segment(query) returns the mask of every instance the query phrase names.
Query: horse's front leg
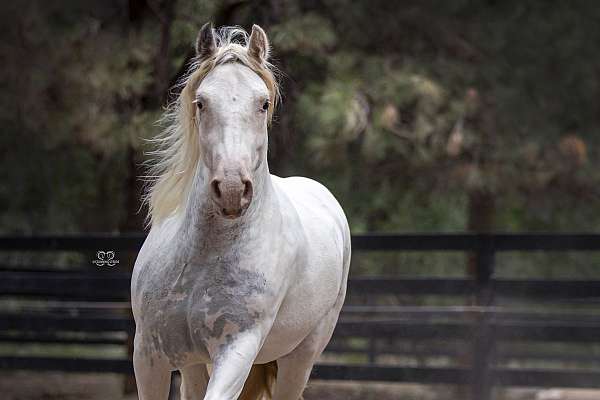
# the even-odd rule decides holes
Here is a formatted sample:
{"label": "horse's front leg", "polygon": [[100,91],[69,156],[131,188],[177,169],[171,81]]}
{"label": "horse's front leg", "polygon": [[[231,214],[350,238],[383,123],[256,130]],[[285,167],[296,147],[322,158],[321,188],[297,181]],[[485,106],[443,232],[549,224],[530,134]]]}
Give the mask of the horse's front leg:
{"label": "horse's front leg", "polygon": [[136,333],[134,344],[133,362],[138,394],[140,400],[168,400],[171,377],[171,372],[166,360],[155,353],[148,351],[140,335]]}
{"label": "horse's front leg", "polygon": [[181,400],[200,400],[204,399],[207,387],[209,376],[206,365],[202,364],[196,364],[183,367],[180,369],[181,377],[181,387],[180,385]]}
{"label": "horse's front leg", "polygon": [[259,330],[236,335],[233,339],[226,340],[219,344],[215,350],[213,358],[213,367],[209,381],[205,398],[204,400],[234,400],[238,398],[242,390],[251,368],[263,342],[262,334]]}

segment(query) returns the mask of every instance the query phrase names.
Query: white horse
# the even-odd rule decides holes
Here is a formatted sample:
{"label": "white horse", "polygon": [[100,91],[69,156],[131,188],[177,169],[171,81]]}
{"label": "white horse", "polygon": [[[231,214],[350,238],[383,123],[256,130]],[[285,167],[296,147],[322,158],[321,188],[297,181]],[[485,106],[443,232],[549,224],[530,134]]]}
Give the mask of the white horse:
{"label": "white horse", "polygon": [[311,179],[296,177],[282,179],[270,174],[267,163],[267,129],[278,98],[278,88],[269,61],[269,42],[263,30],[254,24],[250,37],[241,29],[229,28],[215,32],[208,23],[200,30],[196,46],[197,61],[185,81],[181,94],[166,118],[169,125],[161,137],[148,194],[152,228],[138,256],[132,278],[132,304],[136,325],[133,360],[139,395],[142,400],[166,400],[168,395],[171,370],[179,369],[182,377],[181,391],[183,399],[257,399],[296,400],[300,398],[315,362],[330,339],[345,297],[350,257],[350,233],[343,210],[325,187]]}

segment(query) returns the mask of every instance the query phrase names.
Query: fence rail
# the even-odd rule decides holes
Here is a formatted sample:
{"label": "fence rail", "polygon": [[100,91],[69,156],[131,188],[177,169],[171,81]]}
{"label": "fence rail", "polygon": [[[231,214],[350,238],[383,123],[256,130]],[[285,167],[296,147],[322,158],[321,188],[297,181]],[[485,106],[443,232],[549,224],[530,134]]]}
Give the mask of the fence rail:
{"label": "fence rail", "polygon": [[[498,251],[600,251],[600,234],[406,234],[402,235],[356,235],[352,237],[353,251],[440,251],[467,252],[475,258],[475,275],[468,278],[432,278],[356,277],[349,280],[349,295],[370,298],[381,296],[456,296],[473,299],[472,307],[408,307],[373,304],[350,304],[345,307],[327,352],[367,354],[371,363],[356,365],[317,364],[312,374],[317,379],[340,379],[460,384],[472,385],[472,399],[489,400],[492,386],[545,386],[600,387],[600,369],[505,368],[494,365],[497,360],[525,359],[594,362],[593,358],[550,351],[511,352],[498,355],[497,343],[531,343],[536,349],[549,343],[559,343],[567,346],[600,343],[600,316],[594,310],[573,315],[555,310],[551,312],[525,311],[495,306],[496,299],[543,302],[561,300],[593,305],[600,301],[600,280],[564,279],[494,279],[494,256]],[[106,270],[92,272],[87,269],[61,270],[48,266],[22,265],[0,265],[0,298],[20,304],[19,309],[0,311],[0,342],[17,344],[102,345],[123,346],[134,329],[129,310],[129,273]],[[59,251],[92,252],[101,249],[129,252],[137,252],[144,240],[144,235],[122,235],[98,234],[24,237],[9,236],[0,237],[0,252],[55,252]],[[132,373],[129,359],[104,359],[0,355],[0,368],[20,369]],[[381,354],[411,357],[441,356],[452,359],[460,358],[467,348],[468,365],[442,367],[434,366],[379,365],[375,362]],[[429,345],[429,351],[408,350],[397,343]],[[366,340],[366,346],[348,345],[348,339]],[[448,343],[459,341],[459,348],[449,348]],[[440,347],[440,340],[448,345]]]}
{"label": "fence rail", "polygon": [[[10,271],[2,270],[0,266],[0,295],[29,296],[70,298],[69,297],[107,300],[108,299],[129,299],[130,274],[118,272],[64,272],[43,270],[22,272],[14,269]],[[348,283],[348,290],[355,294],[377,294],[384,293],[396,295],[431,295],[464,296],[474,294],[477,289],[477,282],[470,279],[460,278],[405,278],[381,277],[353,277]],[[495,279],[489,284],[496,295],[515,298],[586,299],[591,300],[595,298],[600,300],[600,280],[551,279],[547,280],[515,279]]]}
{"label": "fence rail", "polygon": [[[363,251],[479,251],[483,249],[491,249],[496,252],[515,251],[600,251],[600,234],[576,233],[502,233],[488,234],[466,233],[447,233],[445,234],[368,234],[352,236],[352,245],[354,250]],[[113,250],[130,251],[138,251],[146,237],[141,234],[113,234],[100,233],[96,234],[39,235],[33,236],[0,236],[0,251],[71,251],[98,250],[99,246]]]}

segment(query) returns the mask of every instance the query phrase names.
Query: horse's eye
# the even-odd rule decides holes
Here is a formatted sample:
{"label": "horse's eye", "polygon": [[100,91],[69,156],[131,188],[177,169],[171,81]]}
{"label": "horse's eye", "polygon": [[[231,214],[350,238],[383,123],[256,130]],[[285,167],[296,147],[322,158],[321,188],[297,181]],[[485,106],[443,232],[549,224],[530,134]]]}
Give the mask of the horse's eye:
{"label": "horse's eye", "polygon": [[268,110],[270,105],[269,100],[266,100],[263,105],[262,108],[263,111],[267,111]]}
{"label": "horse's eye", "polygon": [[200,100],[196,100],[194,101],[196,104],[196,108],[197,106],[198,110],[202,110],[203,108],[203,104]]}

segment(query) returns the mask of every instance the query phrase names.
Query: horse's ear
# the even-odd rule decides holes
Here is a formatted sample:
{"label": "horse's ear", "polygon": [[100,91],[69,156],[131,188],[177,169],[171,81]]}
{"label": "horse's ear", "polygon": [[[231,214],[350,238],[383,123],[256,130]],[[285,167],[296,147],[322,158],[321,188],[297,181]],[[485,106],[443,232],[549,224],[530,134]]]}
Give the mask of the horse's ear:
{"label": "horse's ear", "polygon": [[196,45],[196,54],[199,59],[204,59],[213,55],[216,49],[216,44],[214,34],[213,26],[210,21],[202,26],[198,34]]}
{"label": "horse's ear", "polygon": [[248,45],[248,51],[250,56],[254,58],[261,63],[264,63],[269,57],[270,51],[269,42],[266,34],[262,28],[254,23],[252,30],[249,40]]}

